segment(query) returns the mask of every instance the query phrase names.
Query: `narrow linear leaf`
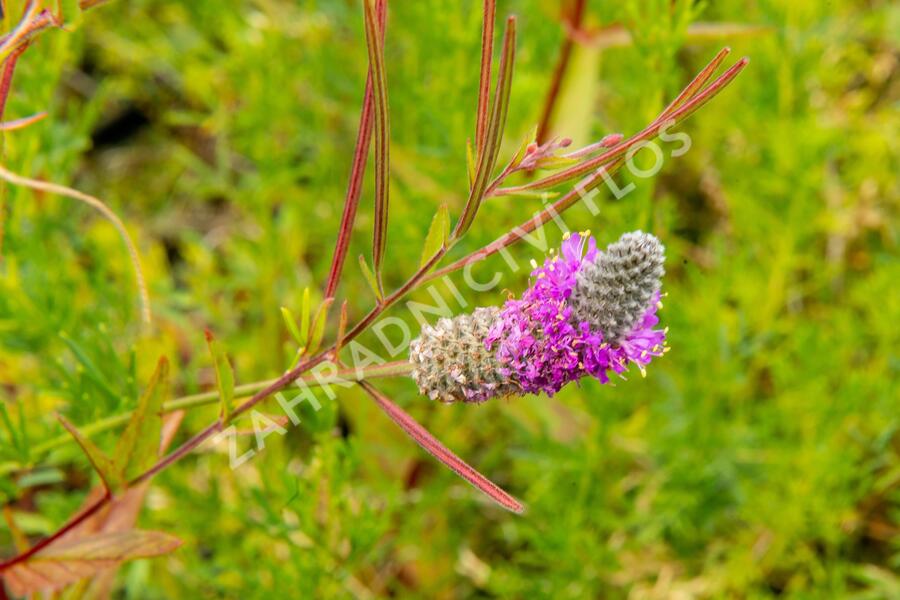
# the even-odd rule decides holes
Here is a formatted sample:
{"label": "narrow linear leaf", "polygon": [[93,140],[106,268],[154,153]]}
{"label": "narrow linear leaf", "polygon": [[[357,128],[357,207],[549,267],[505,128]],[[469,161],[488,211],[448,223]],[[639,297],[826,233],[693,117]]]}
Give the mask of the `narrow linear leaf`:
{"label": "narrow linear leaf", "polygon": [[467,139],[466,148],[467,167],[468,183],[470,191],[474,182],[476,169],[476,163],[471,141]]}
{"label": "narrow linear leaf", "polygon": [[301,333],[294,317],[290,310],[286,307],[282,306],[280,309],[283,319],[288,330],[291,335],[298,344],[302,345],[301,339]]}
{"label": "narrow linear leaf", "polygon": [[313,321],[309,344],[306,352],[311,354],[317,351],[324,335],[324,331],[327,320],[329,310],[334,301],[334,298],[326,298],[320,306]]}
{"label": "narrow linear leaf", "polygon": [[310,289],[307,286],[304,290],[303,295],[301,311],[300,336],[298,343],[301,347],[307,346],[309,338],[311,311]]}
{"label": "narrow linear leaf", "polygon": [[5,402],[0,401],[0,416],[7,431],[10,439],[10,443],[17,452],[20,458],[24,458],[23,453],[23,449],[16,429],[13,425],[8,413],[8,410]]}
{"label": "narrow linear leaf", "polygon": [[[349,246],[363,184],[370,142],[372,138],[374,105],[372,75],[370,67],[367,74],[363,101],[352,163],[340,225],[324,294],[325,297],[333,297],[337,288]],[[387,8],[387,0],[377,0],[376,8],[382,43],[385,35],[385,23]]]}
{"label": "narrow linear leaf", "polygon": [[522,160],[524,159],[529,146],[533,143],[535,143],[537,132],[537,127],[534,127],[523,139],[514,156],[509,165],[514,168],[521,164]]}
{"label": "narrow linear leaf", "polygon": [[131,530],[121,532],[101,533],[73,540],[59,540],[40,550],[26,560],[11,566],[4,574],[4,579],[14,596],[22,596],[44,592],[52,592],[86,577],[95,575],[124,561],[160,556],[172,552],[182,544],[181,540],[169,534],[156,531]]}
{"label": "narrow linear leaf", "polygon": [[496,86],[485,136],[485,142],[479,153],[475,176],[467,202],[453,232],[453,239],[457,239],[463,235],[473,223],[482,202],[492,173],[495,168],[507,116],[515,55],[516,33],[516,19],[511,15],[507,20]]}
{"label": "narrow linear leaf", "polygon": [[17,551],[18,553],[23,553],[29,550],[30,545],[26,535],[21,530],[18,526],[15,520],[12,509],[9,505],[3,506],[3,515]]}
{"label": "narrow linear leaf", "polygon": [[[495,0],[483,0],[482,40],[478,103],[476,113],[476,145],[479,155],[483,150],[488,118],[491,75],[493,53],[493,44],[496,4]],[[470,176],[470,186],[474,178]]]}
{"label": "narrow linear leaf", "polygon": [[230,416],[235,390],[235,381],[233,369],[223,345],[214,338],[211,332],[207,331],[206,334],[207,341],[214,363],[215,370],[220,402],[220,416],[224,422],[227,422]]}
{"label": "narrow linear leaf", "polygon": [[730,51],[726,48],[719,52],[716,56],[660,114],[653,122],[638,133],[615,145],[610,150],[590,159],[546,177],[513,187],[499,189],[498,195],[526,189],[546,189],[586,175],[592,172],[596,173],[601,167],[614,164],[632,148],[641,142],[655,138],[660,132],[660,128],[664,123],[671,127],[687,118],[716,95],[733,80],[748,63],[746,58],[740,60],[705,87],[703,87],[712,77],[716,69]]}
{"label": "narrow linear leaf", "polygon": [[389,204],[389,116],[386,75],[383,51],[383,44],[379,31],[375,9],[371,0],[364,0],[364,7],[366,40],[374,94],[374,138],[375,144],[374,155],[375,195],[375,223],[373,239],[373,267],[378,290],[382,290],[381,279],[382,267],[386,244]]}
{"label": "narrow linear leaf", "polygon": [[128,480],[138,476],[155,463],[159,455],[159,448],[162,425],[162,405],[168,395],[168,383],[169,365],[166,357],[161,357],[153,374],[116,446],[115,459],[116,468]]}
{"label": "narrow linear leaf", "polygon": [[333,355],[336,362],[337,361],[342,347],[346,330],[348,304],[346,300],[342,304],[339,320],[338,331],[335,343],[335,347]]}
{"label": "narrow linear leaf", "polygon": [[361,270],[366,280],[379,303],[383,302],[383,295],[378,285],[374,275],[368,265],[364,256],[360,254],[359,258],[359,262]]}
{"label": "narrow linear leaf", "polygon": [[446,466],[507,510],[518,513],[524,513],[525,509],[524,505],[465,462],[445,446],[407,413],[367,382],[363,381],[359,384],[367,391],[379,407],[416,442],[424,449]]}
{"label": "narrow linear leaf", "polygon": [[60,337],[75,357],[82,368],[83,374],[94,383],[111,399],[116,401],[120,400],[117,392],[113,390],[105,375],[88,355],[80,345],[76,342],[65,332],[60,332]]}
{"label": "narrow linear leaf", "polygon": [[435,254],[446,247],[449,237],[449,212],[446,204],[442,204],[433,218],[423,246],[420,262],[420,267],[424,266]]}
{"label": "narrow linear leaf", "polygon": [[75,439],[100,477],[106,489],[112,492],[117,491],[124,487],[125,482],[122,473],[117,467],[114,461],[104,453],[89,439],[79,432],[77,428],[61,415],[56,415],[59,421]]}

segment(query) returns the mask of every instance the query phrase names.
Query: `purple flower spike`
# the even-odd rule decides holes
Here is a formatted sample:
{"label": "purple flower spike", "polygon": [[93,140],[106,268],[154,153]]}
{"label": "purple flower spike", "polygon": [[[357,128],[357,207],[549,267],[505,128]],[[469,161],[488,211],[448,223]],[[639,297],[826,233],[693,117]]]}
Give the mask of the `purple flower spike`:
{"label": "purple flower spike", "polygon": [[[660,298],[659,286],[662,274],[663,248],[655,237],[639,232],[626,234],[602,253],[598,251],[594,239],[586,232],[567,236],[557,254],[552,253],[541,267],[534,263],[530,286],[519,299],[509,299],[501,309],[493,309],[494,318],[486,333],[479,333],[487,356],[471,352],[471,359],[455,355],[459,365],[442,363],[440,373],[461,371],[480,374],[477,378],[467,377],[464,391],[451,382],[440,387],[425,385],[428,362],[421,359],[424,350],[431,356],[447,355],[444,350],[458,346],[455,339],[432,337],[429,329],[415,342],[414,375],[423,393],[447,400],[481,401],[503,393],[546,393],[552,396],[568,383],[589,375],[604,383],[610,382],[610,373],[622,376],[633,363],[643,374],[649,361],[665,352],[665,330],[655,329]],[[490,381],[491,390],[477,384],[473,392],[473,379]],[[473,339],[471,330],[466,330],[467,340]],[[464,315],[452,321],[466,322]],[[493,373],[493,379],[481,374]]]}

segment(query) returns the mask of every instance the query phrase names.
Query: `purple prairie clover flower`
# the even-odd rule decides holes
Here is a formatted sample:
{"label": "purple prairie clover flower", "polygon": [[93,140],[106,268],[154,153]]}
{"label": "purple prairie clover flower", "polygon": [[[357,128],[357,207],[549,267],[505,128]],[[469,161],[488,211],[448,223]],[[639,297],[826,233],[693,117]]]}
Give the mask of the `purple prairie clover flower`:
{"label": "purple prairie clover flower", "polygon": [[495,396],[544,392],[551,396],[568,383],[589,375],[604,383],[610,382],[610,373],[622,376],[633,363],[643,375],[647,364],[665,351],[665,330],[656,329],[660,299],[660,280],[663,274],[664,248],[654,236],[640,232],[627,233],[600,253],[588,231],[566,237],[558,253],[553,253],[531,272],[531,284],[519,298],[511,298],[500,308],[478,308],[473,314],[440,320],[435,327],[426,326],[411,348],[412,374],[422,393],[445,402],[481,402]]}

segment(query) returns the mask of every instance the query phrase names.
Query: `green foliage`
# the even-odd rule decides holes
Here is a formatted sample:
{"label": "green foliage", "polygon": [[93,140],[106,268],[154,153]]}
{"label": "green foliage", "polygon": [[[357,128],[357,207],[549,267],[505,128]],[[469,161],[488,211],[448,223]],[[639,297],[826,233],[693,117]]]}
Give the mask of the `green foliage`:
{"label": "green foliage", "polygon": [[[662,143],[666,165],[656,178],[619,177],[637,188],[620,201],[601,193],[597,217],[580,204],[564,215],[571,230],[592,229],[602,246],[635,228],[654,232],[667,247],[663,319],[673,351],[614,387],[587,382],[557,395],[445,407],[418,396],[411,380],[378,384],[447,445],[529,506],[523,517],[498,510],[428,458],[356,388],[333,386],[337,402],[320,395],[324,412],[297,406],[303,425],[265,438],[265,450],[237,470],[229,470],[229,442],[211,443],[155,478],[139,527],[175,533],[185,545],[166,560],[133,562],[118,577],[122,598],[271,597],[315,589],[318,597],[745,598],[890,598],[900,588],[900,349],[897,242],[898,155],[897,62],[892,40],[900,12],[889,2],[588,2],[588,28],[624,23],[633,41],[620,47],[576,51],[553,132],[584,142],[642,127],[723,44],[752,62],[730,88],[676,130],[690,134],[690,151],[670,158],[677,143]],[[134,409],[160,355],[171,357],[174,396],[216,389],[217,377],[201,332],[215,330],[243,384],[279,375],[297,358],[299,340],[330,344],[339,312],[308,298],[325,285],[345,193],[367,65],[362,2],[190,1],[132,0],[85,11],[77,31],[49,30],[22,57],[4,119],[49,111],[48,119],[3,136],[3,165],[15,172],[76,187],[103,199],[124,220],[143,257],[156,328],[142,333],[131,267],[114,228],[80,203],[6,185],[0,272],[0,491],[25,535],[46,536],[80,506],[91,485],[78,445],[47,443],[64,433],[54,412],[79,425],[100,449],[113,449],[122,430],[90,434],[90,424]],[[384,50],[391,125],[391,203],[382,282],[392,291],[446,235],[467,197],[467,141],[474,133],[480,45],[480,2],[453,3],[391,2]],[[497,57],[505,14],[518,14],[516,62],[500,159],[509,159],[538,121],[563,34],[555,1],[511,0],[498,5]],[[518,271],[499,256],[473,267],[476,282],[501,273],[501,284],[489,292],[470,292],[461,273],[452,279],[471,307],[494,305],[526,285],[528,261],[542,252],[525,242],[511,249]],[[542,207],[537,197],[489,198],[451,259],[479,248]],[[373,306],[374,273],[347,264],[337,294],[354,323]],[[373,175],[368,171],[349,256],[370,255],[373,228]],[[692,23],[737,23],[763,27],[732,39],[692,38]],[[194,434],[216,418],[218,408],[190,409],[180,431]],[[240,453],[256,446],[248,418],[239,418],[234,440]],[[2,555],[14,554],[12,533],[0,528]],[[360,341],[387,358],[381,339],[368,333]],[[544,228],[550,246],[562,236],[553,222]],[[651,166],[654,158],[642,150],[636,165]],[[415,323],[401,305],[389,314]],[[274,399],[260,410],[281,415]],[[424,289],[412,299],[434,304]]]}

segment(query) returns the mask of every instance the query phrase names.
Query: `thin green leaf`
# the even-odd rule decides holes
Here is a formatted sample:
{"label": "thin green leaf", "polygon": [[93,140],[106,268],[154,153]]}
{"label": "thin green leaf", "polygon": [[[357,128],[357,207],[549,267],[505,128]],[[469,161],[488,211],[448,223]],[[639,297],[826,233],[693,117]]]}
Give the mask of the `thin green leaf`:
{"label": "thin green leaf", "polygon": [[291,335],[298,344],[302,346],[301,337],[301,333],[293,315],[287,307],[282,306],[280,309],[283,319],[288,330]]}
{"label": "thin green leaf", "polygon": [[119,394],[113,390],[106,377],[84,350],[71,338],[64,332],[60,332],[60,337],[76,358],[83,369],[84,375],[94,383],[112,400],[118,402],[119,398]]}
{"label": "thin green leaf", "polygon": [[311,308],[310,290],[307,286],[304,290],[303,295],[301,311],[300,336],[298,343],[301,347],[306,347],[308,343],[310,326]]}
{"label": "thin green leaf", "polygon": [[346,330],[348,310],[348,305],[347,300],[344,300],[342,304],[339,319],[338,330],[333,355],[336,361],[338,360],[343,343]]}
{"label": "thin green leaf", "polygon": [[23,456],[21,444],[18,434],[9,416],[5,401],[0,401],[0,416],[8,432],[11,445],[15,449],[21,460],[24,461],[25,457]]}
{"label": "thin green leaf", "polygon": [[522,161],[525,157],[529,145],[535,142],[537,133],[537,127],[534,127],[523,139],[523,140],[510,163],[510,167],[514,168],[521,164]]}
{"label": "thin green leaf", "polygon": [[168,394],[168,380],[169,366],[166,357],[161,357],[152,376],[116,446],[115,463],[118,470],[128,480],[140,475],[155,463],[159,455],[159,447],[162,424],[162,405]]}
{"label": "thin green leaf", "polygon": [[368,265],[364,256],[360,254],[359,259],[360,268],[366,280],[379,303],[383,302],[383,295],[378,285],[374,275],[368,266]]}
{"label": "thin green leaf", "polygon": [[[207,341],[214,363],[215,370],[220,402],[220,416],[223,420],[223,422],[227,422],[230,416],[232,403],[234,398],[235,386],[235,381],[233,369],[223,345],[214,338],[211,332],[207,331],[206,334]],[[288,309],[281,308],[284,312]]]}
{"label": "thin green leaf", "polygon": [[442,204],[433,218],[423,246],[420,262],[420,267],[426,264],[437,252],[446,247],[449,237],[449,231],[450,221],[448,208],[446,204]]}
{"label": "thin green leaf", "polygon": [[125,481],[120,471],[113,460],[104,453],[90,440],[78,431],[78,429],[61,415],[56,415],[59,421],[75,439],[100,477],[106,489],[112,492],[118,491],[124,487]]}
{"label": "thin green leaf", "polygon": [[467,167],[468,183],[469,189],[471,190],[475,177],[476,167],[476,163],[471,141],[467,139],[466,148]]}
{"label": "thin green leaf", "polygon": [[308,354],[314,353],[318,348],[322,341],[329,310],[334,300],[333,298],[327,298],[320,306],[313,321],[312,330],[309,345],[307,349]]}

